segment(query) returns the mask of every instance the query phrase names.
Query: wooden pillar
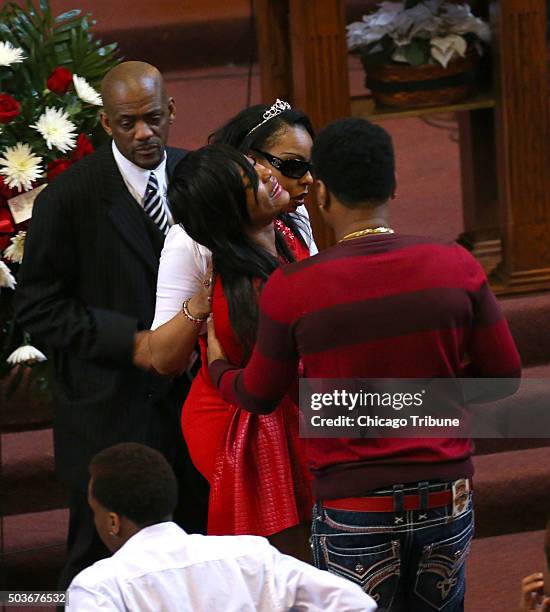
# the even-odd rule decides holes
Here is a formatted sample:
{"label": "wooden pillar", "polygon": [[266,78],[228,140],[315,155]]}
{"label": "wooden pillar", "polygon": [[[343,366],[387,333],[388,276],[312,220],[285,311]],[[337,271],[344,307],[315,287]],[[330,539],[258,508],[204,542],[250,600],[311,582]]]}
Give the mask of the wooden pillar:
{"label": "wooden pillar", "polygon": [[546,36],[546,0],[499,0],[491,3],[491,19],[493,27],[497,90],[496,123],[500,221],[503,246],[503,260],[491,278],[496,290],[507,293],[550,288],[550,146],[548,50]]}
{"label": "wooden pillar", "polygon": [[493,109],[488,108],[456,113],[458,117],[459,132],[464,231],[459,238],[459,242],[468,248],[483,265],[487,271],[493,270],[502,258],[498,210],[498,189],[496,171],[496,151]]}
{"label": "wooden pillar", "polygon": [[[350,100],[348,68],[348,53],[345,35],[345,4],[343,0],[289,0],[290,12],[290,34],[292,59],[293,99],[294,105],[307,113],[317,131],[330,121],[350,114]],[[313,196],[307,204],[317,244],[320,249],[334,244],[334,234],[323,222]]]}
{"label": "wooden pillar", "polygon": [[293,99],[292,92],[292,72],[289,29],[289,0],[254,0],[260,71],[261,94],[263,103],[271,105],[278,98],[289,101]]}
{"label": "wooden pillar", "polygon": [[308,113],[316,128],[319,129],[331,120],[350,114],[348,63],[348,53],[345,35],[345,25],[344,2],[340,0],[290,0],[290,33],[293,69],[292,74],[293,82],[294,104]]}

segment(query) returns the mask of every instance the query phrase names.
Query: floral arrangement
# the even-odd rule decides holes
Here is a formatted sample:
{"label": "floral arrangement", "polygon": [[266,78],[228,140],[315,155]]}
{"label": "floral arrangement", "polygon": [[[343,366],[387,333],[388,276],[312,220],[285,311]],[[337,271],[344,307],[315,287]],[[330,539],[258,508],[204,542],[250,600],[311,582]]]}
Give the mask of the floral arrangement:
{"label": "floral arrangement", "polygon": [[27,0],[24,8],[14,3],[5,4],[0,10],[0,330],[0,378],[10,377],[8,396],[16,389],[29,368],[18,367],[9,375],[14,365],[33,365],[29,380],[45,392],[49,386],[44,354],[32,345],[30,337],[19,329],[13,318],[13,295],[17,282],[17,271],[23,255],[28,220],[13,217],[13,199],[27,192],[31,199],[39,187],[54,180],[61,173],[93,150],[102,137],[98,112],[102,102],[97,89],[104,74],[118,62],[116,44],[104,45],[93,37],[90,28],[96,23],[76,9],[53,18],[48,0],[39,0],[39,8],[35,7],[32,0]]}
{"label": "floral arrangement", "polygon": [[490,38],[489,26],[483,21],[473,15],[468,4],[459,4],[443,0],[407,0],[403,2],[383,2],[376,12],[363,16],[362,21],[353,23],[347,26],[347,34],[348,48],[361,52],[364,65],[396,62],[415,66],[425,64],[439,64],[445,68],[454,58],[463,57],[471,50],[475,50],[480,56],[482,52],[482,43],[488,43]]}

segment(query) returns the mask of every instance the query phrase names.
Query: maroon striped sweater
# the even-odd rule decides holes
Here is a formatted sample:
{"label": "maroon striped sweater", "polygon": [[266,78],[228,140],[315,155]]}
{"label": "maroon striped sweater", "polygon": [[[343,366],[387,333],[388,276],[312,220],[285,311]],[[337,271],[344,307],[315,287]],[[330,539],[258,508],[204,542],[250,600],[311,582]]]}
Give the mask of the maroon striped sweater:
{"label": "maroon striped sweater", "polygon": [[[268,413],[274,409],[295,377],[299,358],[304,362],[304,376],[311,378],[405,378],[458,377],[464,374],[467,361],[469,374],[484,377],[517,377],[521,374],[519,357],[507,324],[489,287],[483,269],[466,250],[454,243],[437,243],[431,239],[393,234],[379,234],[343,242],[309,259],[278,269],[265,284],[260,301],[260,320],[256,347],[246,368],[239,369],[220,359],[210,365],[210,376],[225,400],[253,412]],[[314,477],[314,492],[319,499],[361,495],[370,490],[394,484],[427,480],[451,480],[472,475],[471,442],[466,439],[380,439],[318,438],[308,440],[310,467]]]}

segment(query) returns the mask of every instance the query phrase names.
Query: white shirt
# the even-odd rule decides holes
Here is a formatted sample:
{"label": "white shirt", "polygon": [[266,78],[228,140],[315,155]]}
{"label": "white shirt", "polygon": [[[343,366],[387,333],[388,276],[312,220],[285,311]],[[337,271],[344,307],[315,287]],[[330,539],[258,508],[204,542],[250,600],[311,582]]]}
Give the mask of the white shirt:
{"label": "white shirt", "polygon": [[[205,247],[192,240],[180,225],[173,225],[168,232],[161,255],[157,280],[157,291],[155,313],[152,329],[155,329],[172,318],[180,311],[184,300],[193,296],[200,286],[200,282],[206,272],[211,259],[211,252]],[[299,214],[306,220],[300,225],[305,226],[302,233],[312,256],[318,252],[312,233],[306,208],[302,207]]]}
{"label": "white shirt", "polygon": [[316,612],[373,612],[377,607],[374,600],[364,593],[358,585],[280,553],[263,538],[252,536],[214,536],[188,535],[174,523],[167,521],[142,529],[111,557],[97,562],[77,575],[68,589],[68,606],[76,612],[118,611],[139,612],[278,612],[294,610]]}
{"label": "white shirt", "polygon": [[115,160],[126,186],[131,194],[141,207],[143,207],[146,188],[149,181],[150,174],[154,173],[157,179],[164,209],[167,214],[170,226],[173,224],[173,218],[171,214],[166,195],[168,186],[166,172],[166,163],[167,157],[165,151],[162,161],[155,169],[151,170],[144,169],[138,166],[126,158],[118,149],[113,139],[112,144],[112,149]]}

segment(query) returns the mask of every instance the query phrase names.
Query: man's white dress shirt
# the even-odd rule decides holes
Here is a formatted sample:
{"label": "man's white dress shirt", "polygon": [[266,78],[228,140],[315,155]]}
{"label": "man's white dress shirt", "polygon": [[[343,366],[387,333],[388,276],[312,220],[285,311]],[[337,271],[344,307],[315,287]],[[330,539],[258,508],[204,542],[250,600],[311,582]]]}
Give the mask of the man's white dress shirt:
{"label": "man's white dress shirt", "polygon": [[165,151],[162,161],[155,169],[151,170],[143,169],[132,162],[122,155],[113,139],[112,144],[112,149],[115,161],[121,174],[127,188],[139,205],[143,207],[146,188],[149,181],[150,174],[154,173],[157,179],[164,209],[168,217],[169,224],[173,225],[173,218],[171,214],[166,195],[168,186],[166,171],[166,163],[167,157]]}
{"label": "man's white dress shirt", "polygon": [[73,580],[68,591],[69,609],[75,612],[117,611],[140,612],[276,612],[293,610],[316,612],[370,612],[376,610],[375,602],[355,584],[280,553],[263,538],[254,536],[214,536],[188,535],[173,522],[165,522],[142,529],[111,557],[97,562],[77,575]]}

